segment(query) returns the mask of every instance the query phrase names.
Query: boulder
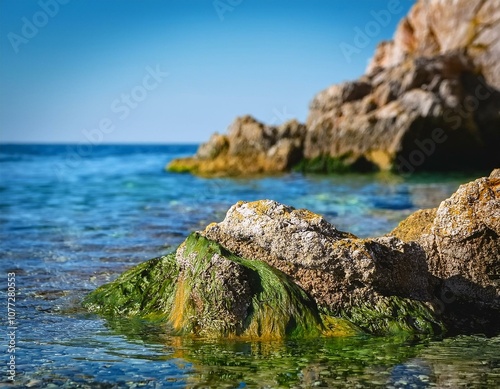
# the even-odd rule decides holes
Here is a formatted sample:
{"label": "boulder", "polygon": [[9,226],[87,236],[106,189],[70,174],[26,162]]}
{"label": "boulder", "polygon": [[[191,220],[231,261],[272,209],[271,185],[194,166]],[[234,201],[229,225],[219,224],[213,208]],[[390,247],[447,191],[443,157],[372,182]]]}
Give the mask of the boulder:
{"label": "boulder", "polygon": [[[432,314],[432,281],[428,274],[424,251],[414,243],[405,243],[396,238],[358,239],[354,235],[340,231],[319,215],[306,210],[298,210],[271,200],[263,200],[249,203],[240,202],[230,208],[222,223],[208,225],[202,235],[242,257],[258,259],[285,273],[314,298],[321,310],[331,315],[343,317],[370,333],[385,334],[397,329],[430,333],[439,329],[439,322]],[[397,313],[404,310],[415,313],[412,317]]]}
{"label": "boulder", "polygon": [[261,261],[246,259],[233,254],[217,243],[209,240],[197,233],[192,233],[174,253],[164,257],[153,259],[130,269],[113,282],[100,287],[85,298],[84,305],[89,311],[99,313],[109,317],[137,316],[145,318],[165,321],[172,332],[206,337],[234,337],[258,339],[280,339],[286,337],[354,334],[357,330],[346,320],[321,315],[314,300],[285,274]]}
{"label": "boulder", "polygon": [[108,315],[133,315],[162,318],[177,332],[216,337],[282,338],[288,336],[344,335],[362,332],[378,335],[401,333],[411,334],[474,333],[499,334],[500,328],[500,168],[488,176],[463,185],[436,209],[416,211],[387,236],[370,239],[360,239],[350,233],[339,230],[319,215],[304,209],[296,209],[271,200],[237,203],[229,209],[224,220],[207,226],[203,232],[191,234],[174,254],[146,262],[128,271],[112,283],[100,287],[86,298],[85,305],[89,310]]}
{"label": "boulder", "polygon": [[447,311],[446,316],[454,322],[452,326],[467,330],[483,328],[483,332],[491,332],[495,328],[500,329],[500,169],[496,169],[487,177],[481,178],[461,186],[451,197],[443,201],[436,209],[421,211],[412,215],[401,223],[390,235],[395,235],[408,242],[413,241],[417,243],[425,250],[430,273],[439,279],[442,309]]}
{"label": "boulder", "polygon": [[236,119],[229,129],[227,135],[214,134],[207,143],[202,144],[194,157],[176,159],[167,166],[167,170],[177,172],[190,172],[204,176],[232,176],[270,174],[285,171],[302,159],[303,140],[305,133],[305,126],[293,120],[278,126],[268,126],[247,115]]}
{"label": "boulder", "polygon": [[[410,57],[391,67],[381,68],[363,77],[362,88],[359,81],[333,86],[315,96],[311,104],[307,124],[307,132],[304,143],[304,160],[301,166],[303,171],[316,170],[318,159],[342,160],[345,165],[357,168],[360,162],[371,164],[374,169],[393,170],[403,173],[411,173],[416,170],[446,170],[480,168],[491,168],[500,164],[500,156],[496,151],[496,145],[500,144],[500,93],[486,82],[481,72],[470,58],[461,52],[447,52],[431,57]],[[360,93],[350,93],[357,98],[342,99],[342,90],[361,88]]]}

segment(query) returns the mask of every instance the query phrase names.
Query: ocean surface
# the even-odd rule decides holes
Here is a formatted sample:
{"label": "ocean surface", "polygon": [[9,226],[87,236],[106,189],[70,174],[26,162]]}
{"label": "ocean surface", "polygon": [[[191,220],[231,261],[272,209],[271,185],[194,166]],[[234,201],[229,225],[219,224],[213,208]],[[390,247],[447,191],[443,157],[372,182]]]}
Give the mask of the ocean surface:
{"label": "ocean surface", "polygon": [[[273,199],[298,208],[307,208],[322,215],[340,229],[365,237],[387,233],[409,214],[420,208],[435,207],[461,184],[481,174],[424,174],[399,177],[387,174],[322,176],[290,174],[258,179],[207,179],[164,171],[165,164],[173,158],[193,154],[197,146],[166,145],[162,146],[0,145],[0,258],[1,310],[0,332],[2,361],[0,387],[85,388],[200,388],[293,387],[481,388],[500,387],[500,337],[464,336],[444,340],[365,337],[274,342],[218,341],[172,336],[160,324],[125,318],[108,321],[85,312],[80,305],[85,294],[141,261],[171,252],[191,231],[202,229],[210,222],[222,220],[228,208],[239,200]],[[8,278],[14,278],[15,302],[8,307]],[[15,355],[15,374],[13,383],[11,377],[11,355]]]}

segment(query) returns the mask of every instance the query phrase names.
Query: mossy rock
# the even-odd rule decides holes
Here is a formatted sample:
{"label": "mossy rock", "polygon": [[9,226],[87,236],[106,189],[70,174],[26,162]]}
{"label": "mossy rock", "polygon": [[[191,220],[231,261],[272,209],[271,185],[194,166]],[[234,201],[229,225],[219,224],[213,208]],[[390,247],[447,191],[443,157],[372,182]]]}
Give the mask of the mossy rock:
{"label": "mossy rock", "polygon": [[187,260],[187,265],[180,278],[176,291],[176,303],[170,315],[176,329],[209,335],[228,336],[239,336],[255,338],[281,338],[287,336],[319,335],[322,330],[322,324],[315,302],[285,274],[261,261],[244,259],[231,253],[218,244],[196,233],[189,236],[177,254],[183,257],[179,261]]}
{"label": "mossy rock", "polygon": [[280,339],[286,337],[301,337],[327,335],[332,336],[344,336],[354,334],[358,331],[344,319],[321,316],[314,300],[285,274],[261,261],[245,259],[231,253],[218,244],[205,238],[197,233],[192,233],[179,248],[177,253],[147,261],[126,272],[112,283],[102,286],[88,295],[83,304],[90,311],[110,316],[136,316],[166,320],[176,333],[213,337],[236,337],[257,339]]}
{"label": "mossy rock", "polygon": [[444,334],[446,330],[442,321],[438,319],[432,308],[425,302],[394,296],[379,296],[378,300],[374,303],[361,305],[353,307],[342,313],[342,316],[357,326],[362,330],[370,334],[377,335],[397,335],[402,333],[420,335],[440,335]]}
{"label": "mossy rock", "polygon": [[171,309],[173,301],[173,295],[179,271],[174,252],[166,256],[155,258],[142,263],[125,272],[113,282],[104,285],[87,295],[83,303],[84,307],[89,311],[109,316],[137,316],[155,318],[166,318],[168,313]]}
{"label": "mossy rock", "polygon": [[199,162],[197,159],[190,157],[185,158],[180,158],[172,160],[164,169],[173,173],[191,173],[196,174],[198,170],[199,166]]}
{"label": "mossy rock", "polygon": [[378,170],[378,167],[363,156],[355,157],[351,154],[347,154],[337,157],[332,157],[328,155],[321,155],[317,157],[308,159],[304,158],[297,164],[293,168],[294,171],[305,173],[327,174],[334,173],[366,172],[373,172]]}
{"label": "mossy rock", "polygon": [[314,300],[286,274],[262,261],[246,259],[232,253],[217,243],[208,239],[197,233],[192,233],[175,253],[147,261],[127,271],[114,281],[100,287],[86,297],[84,305],[88,310],[110,317],[135,317],[158,320],[163,320],[174,333],[210,337],[265,339],[281,339],[287,337],[346,336],[364,333],[383,335],[404,333],[411,334],[441,334],[444,329],[429,307],[423,302],[392,296],[388,297],[379,297],[376,303],[353,307],[337,316],[319,310]]}

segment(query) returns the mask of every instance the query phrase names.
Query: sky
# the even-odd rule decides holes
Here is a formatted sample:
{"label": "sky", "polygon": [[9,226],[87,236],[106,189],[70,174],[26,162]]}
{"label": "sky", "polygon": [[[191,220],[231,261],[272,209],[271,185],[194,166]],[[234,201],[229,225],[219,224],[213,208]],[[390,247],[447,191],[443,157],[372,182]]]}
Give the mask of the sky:
{"label": "sky", "polygon": [[268,124],[279,124],[292,118],[305,122],[309,104],[315,94],[333,84],[362,76],[378,42],[391,38],[399,21],[414,4],[412,0],[53,0],[0,0],[0,143],[76,143],[85,141],[94,143],[196,143],[207,140],[212,132],[224,133],[235,117],[249,114]]}

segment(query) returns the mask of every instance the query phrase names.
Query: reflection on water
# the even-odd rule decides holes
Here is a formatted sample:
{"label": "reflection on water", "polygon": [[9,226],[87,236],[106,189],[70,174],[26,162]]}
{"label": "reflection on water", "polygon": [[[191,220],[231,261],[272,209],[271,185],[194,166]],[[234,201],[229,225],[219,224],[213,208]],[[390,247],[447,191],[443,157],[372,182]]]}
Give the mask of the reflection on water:
{"label": "reflection on water", "polygon": [[[303,176],[294,174],[256,180],[215,179],[211,180],[163,172],[163,166],[171,158],[194,153],[195,148],[182,146],[102,146],[93,148],[93,153],[74,168],[66,167],[62,176],[58,167],[65,163],[66,146],[4,146],[0,147],[0,241],[2,245],[0,277],[14,270],[19,294],[16,301],[17,337],[17,374],[15,387],[117,388],[208,387],[417,387],[500,387],[500,338],[463,337],[441,341],[382,338],[322,339],[279,342],[227,342],[170,336],[161,324],[125,319],[110,321],[82,312],[79,306],[85,293],[115,278],[126,269],[140,262],[172,251],[192,231],[223,218],[228,207],[238,201],[270,198],[299,208],[303,207],[322,214],[340,228],[362,236],[385,234],[408,214],[421,207],[433,207],[454,191],[460,183],[470,180],[471,176],[423,175],[402,178],[386,175]],[[0,387],[6,382],[6,366],[2,363]],[[5,302],[6,290],[1,287],[0,298]]]}
{"label": "reflection on water", "polygon": [[161,323],[153,324],[138,320],[114,320],[107,323],[110,328],[126,336],[129,342],[162,344],[167,360],[184,361],[183,368],[190,370],[185,382],[188,387],[297,387],[303,388],[322,387],[410,387],[421,388],[432,387],[449,388],[470,387],[495,387],[500,384],[500,337],[492,338],[465,336],[441,340],[401,338],[394,337],[386,338],[374,337],[326,338],[261,342],[203,339],[168,335]]}

